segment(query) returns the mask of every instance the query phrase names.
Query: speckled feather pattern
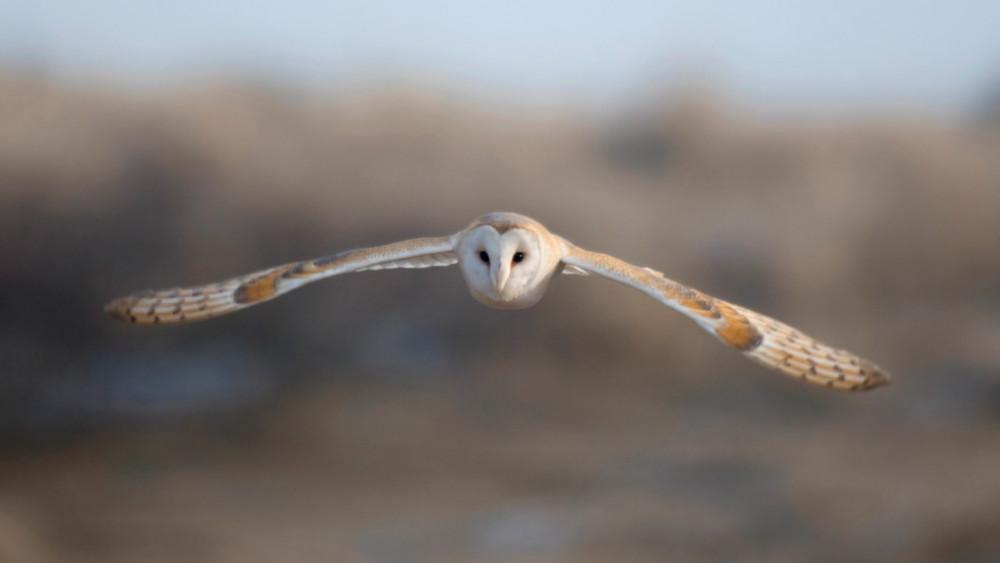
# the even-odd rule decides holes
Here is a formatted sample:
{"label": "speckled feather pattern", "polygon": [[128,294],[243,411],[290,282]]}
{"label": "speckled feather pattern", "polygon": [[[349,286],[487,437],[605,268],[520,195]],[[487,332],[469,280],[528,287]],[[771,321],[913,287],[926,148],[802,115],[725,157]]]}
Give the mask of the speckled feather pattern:
{"label": "speckled feather pattern", "polygon": [[693,319],[706,330],[721,340],[759,363],[802,381],[835,389],[853,391],[871,389],[891,382],[890,375],[876,365],[849,352],[833,348],[814,339],[791,327],[764,315],[710,296],[667,278],[657,271],[638,267],[608,255],[583,250],[566,243],[567,247],[564,261],[581,269],[602,275],[640,290]]}
{"label": "speckled feather pattern", "polygon": [[421,268],[452,265],[457,261],[452,249],[453,243],[450,236],[409,240],[383,246],[343,252],[321,258],[288,264],[219,282],[195,287],[160,290],[147,290],[117,299],[108,304],[105,309],[114,318],[134,324],[172,324],[201,320],[233,312],[271,299],[308,283],[338,274],[371,270],[405,268]]}
{"label": "speckled feather pattern", "polygon": [[811,383],[841,390],[855,391],[871,389],[892,382],[889,374],[873,363],[844,350],[832,348],[797,330],[771,318],[735,305],[730,306],[747,319],[763,336],[759,345],[743,353],[756,361],[787,375]]}

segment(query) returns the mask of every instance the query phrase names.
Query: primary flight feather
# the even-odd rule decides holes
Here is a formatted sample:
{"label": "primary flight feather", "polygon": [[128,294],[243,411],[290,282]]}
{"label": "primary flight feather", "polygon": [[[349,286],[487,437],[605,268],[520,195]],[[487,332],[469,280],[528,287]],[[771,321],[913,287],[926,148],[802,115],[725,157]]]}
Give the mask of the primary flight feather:
{"label": "primary flight feather", "polygon": [[846,351],[832,348],[774,319],[710,296],[666,278],[662,273],[633,265],[609,255],[584,250],[550,232],[535,220],[513,213],[493,213],[477,219],[470,226],[451,236],[413,239],[376,247],[348,251],[313,260],[293,263],[203,286],[140,292],[114,300],[105,307],[107,312],[117,319],[135,324],[170,324],[200,320],[236,311],[271,299],[310,282],[343,273],[398,268],[422,268],[458,264],[472,296],[484,305],[501,309],[519,309],[532,306],[542,298],[557,274],[597,274],[637,289],[694,320],[700,327],[759,363],[806,382],[842,390],[865,390],[890,383],[890,375],[877,366]]}

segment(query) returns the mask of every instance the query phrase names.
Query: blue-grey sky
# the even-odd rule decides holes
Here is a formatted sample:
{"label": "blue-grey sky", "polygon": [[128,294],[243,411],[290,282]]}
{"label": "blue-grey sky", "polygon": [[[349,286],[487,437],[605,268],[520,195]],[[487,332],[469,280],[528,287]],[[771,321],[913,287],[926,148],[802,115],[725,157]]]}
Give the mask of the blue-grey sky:
{"label": "blue-grey sky", "polygon": [[304,1],[142,0],[0,0],[0,61],[39,63],[54,73],[115,76],[120,80],[148,83],[236,68],[274,73],[285,78],[334,82],[372,71],[427,72],[472,88],[524,96],[564,96],[575,93],[599,99],[628,95],[650,81],[693,70],[704,70],[743,99],[768,104],[901,105],[940,111],[962,111],[978,101],[990,87],[1000,88],[1000,5],[999,1],[844,0],[825,2],[787,0],[611,1],[569,0],[489,3],[455,0],[339,2]]}

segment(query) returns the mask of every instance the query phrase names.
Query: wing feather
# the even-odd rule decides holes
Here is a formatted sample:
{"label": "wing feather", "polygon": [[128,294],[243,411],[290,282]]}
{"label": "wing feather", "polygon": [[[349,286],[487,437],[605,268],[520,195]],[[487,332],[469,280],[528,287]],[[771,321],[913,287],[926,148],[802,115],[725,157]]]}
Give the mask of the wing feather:
{"label": "wing feather", "polygon": [[193,287],[143,291],[113,300],[104,309],[114,318],[134,324],[173,324],[205,319],[233,312],[274,298],[308,283],[339,274],[371,270],[403,268],[422,268],[451,265],[457,262],[453,237],[437,237],[407,240],[387,245],[343,252],[316,259],[282,265],[215,283]]}
{"label": "wing feather", "polygon": [[684,314],[721,340],[756,361],[789,376],[811,383],[836,389],[853,391],[873,388],[891,383],[891,376],[876,365],[847,351],[833,348],[814,339],[791,327],[764,315],[710,296],[671,280],[654,270],[638,267],[611,256],[581,249],[567,242],[563,260],[565,264],[609,278],[637,289]]}

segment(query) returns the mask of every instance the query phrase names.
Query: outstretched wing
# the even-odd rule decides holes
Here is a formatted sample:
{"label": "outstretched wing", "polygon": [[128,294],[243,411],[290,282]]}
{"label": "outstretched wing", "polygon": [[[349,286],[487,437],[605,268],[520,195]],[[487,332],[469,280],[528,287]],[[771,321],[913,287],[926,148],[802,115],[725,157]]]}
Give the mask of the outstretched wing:
{"label": "outstretched wing", "polygon": [[457,262],[452,236],[407,240],[383,246],[348,251],[313,260],[288,264],[219,282],[195,287],[145,291],[119,298],[109,303],[104,309],[114,318],[134,324],[165,324],[195,321],[230,313],[273,298],[311,282],[339,274],[369,270],[447,266]]}
{"label": "outstretched wing", "polygon": [[879,367],[848,352],[827,346],[795,329],[766,316],[710,296],[668,279],[660,272],[635,266],[611,256],[581,249],[566,242],[565,264],[598,274],[640,290],[694,320],[703,328],[752,359],[792,377],[815,384],[837,389],[854,391],[869,389],[890,383],[891,377]]}

